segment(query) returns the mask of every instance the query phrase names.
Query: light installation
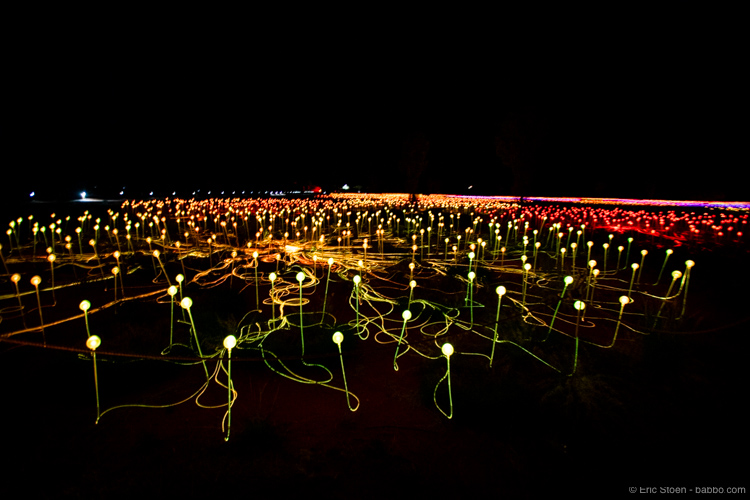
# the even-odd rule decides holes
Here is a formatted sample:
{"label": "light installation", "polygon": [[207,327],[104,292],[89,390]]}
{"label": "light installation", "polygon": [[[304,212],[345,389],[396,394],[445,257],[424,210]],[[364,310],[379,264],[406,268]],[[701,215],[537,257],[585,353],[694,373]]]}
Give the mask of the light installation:
{"label": "light installation", "polygon": [[[348,410],[358,411],[361,400],[350,390],[343,364],[347,349],[388,349],[395,372],[407,358],[409,364],[446,362],[446,373],[434,383],[433,404],[446,418],[454,418],[451,359],[481,360],[495,367],[498,349],[514,350],[561,376],[574,376],[588,368],[579,359],[579,348],[614,349],[623,338],[631,340],[656,329],[677,331],[690,310],[687,298],[692,273],[700,270],[692,250],[710,245],[731,246],[744,253],[748,205],[588,199],[525,199],[486,197],[424,196],[415,202],[406,194],[340,194],[301,199],[261,198],[132,200],[104,216],[107,225],[87,210],[72,227],[53,215],[48,222],[37,214],[24,242],[16,220],[8,231],[9,247],[0,250],[11,285],[0,299],[9,303],[1,309],[0,338],[68,352],[81,346],[65,344],[65,325],[84,316],[88,353],[94,362],[98,423],[106,413],[123,407],[162,408],[193,401],[201,408],[226,408],[222,429],[229,440],[233,402],[241,395],[241,385],[232,379],[232,362],[243,360],[261,365],[290,380],[345,393]],[[89,315],[100,315],[97,325],[109,350],[106,322],[128,321],[114,314],[116,305],[138,302],[165,319],[159,349],[141,356],[190,368],[200,363],[205,376],[188,397],[162,404],[124,403],[100,411],[96,359],[101,340],[89,332]],[[219,290],[242,299],[229,335],[212,339],[205,314],[194,318],[193,299],[182,294],[188,287],[198,310]],[[23,296],[35,294],[40,324],[27,324]],[[208,405],[202,400],[215,383],[228,392],[226,404]],[[82,289],[95,294],[96,309],[89,300],[67,300]],[[122,345],[99,356],[138,356]],[[550,352],[548,340],[569,348],[566,355]],[[645,265],[647,255],[665,256],[659,265]],[[47,255],[37,255],[37,237],[43,237]],[[45,272],[32,265],[40,257],[50,262]],[[175,303],[181,306],[182,320],[174,318]],[[338,356],[341,373],[329,367]],[[121,245],[118,234],[127,233],[127,246]],[[672,276],[670,283],[661,283],[665,272]],[[29,335],[42,330],[42,342]],[[638,262],[629,262],[631,254],[642,255]],[[326,338],[326,347],[318,346],[317,338]],[[329,349],[332,338],[338,352]]]}

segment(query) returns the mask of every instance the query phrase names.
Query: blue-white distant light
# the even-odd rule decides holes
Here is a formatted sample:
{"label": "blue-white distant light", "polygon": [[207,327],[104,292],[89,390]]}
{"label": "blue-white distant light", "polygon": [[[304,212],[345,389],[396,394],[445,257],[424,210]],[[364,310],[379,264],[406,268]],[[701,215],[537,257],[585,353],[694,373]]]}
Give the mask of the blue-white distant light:
{"label": "blue-white distant light", "polygon": [[35,193],[36,192],[32,191],[29,196],[32,197],[36,196],[35,195]]}
{"label": "blue-white distant light", "polygon": [[82,199],[86,199],[86,195],[88,194],[84,191],[83,190],[80,194],[80,195]]}

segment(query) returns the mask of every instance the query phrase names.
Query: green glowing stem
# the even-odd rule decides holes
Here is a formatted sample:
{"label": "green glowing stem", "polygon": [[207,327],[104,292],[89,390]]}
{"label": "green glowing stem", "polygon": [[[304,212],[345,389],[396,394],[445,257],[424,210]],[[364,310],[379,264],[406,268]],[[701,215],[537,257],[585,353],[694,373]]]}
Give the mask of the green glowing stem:
{"label": "green glowing stem", "polygon": [[46,334],[45,332],[43,319],[42,312],[42,308],[40,299],[39,290],[38,286],[35,286],[39,312],[40,319],[40,323],[43,335],[43,344],[45,348],[46,346]]}
{"label": "green glowing stem", "polygon": [[[655,327],[657,323],[663,309],[666,302],[667,301],[663,301],[658,311],[657,310],[656,318],[654,322],[654,327]],[[676,282],[677,278],[673,278],[673,279],[668,289],[665,297],[669,297],[672,290]]]}
{"label": "green glowing stem", "polygon": [[498,333],[499,319],[502,297],[503,296],[499,295],[498,305],[496,315],[495,325],[494,330],[494,334],[489,366],[492,367],[493,360],[494,358],[495,346],[497,342]]}
{"label": "green glowing stem", "polygon": [[684,316],[686,309],[687,297],[689,281],[690,273],[690,267],[688,267],[684,275],[684,284],[685,292],[684,292],[682,309],[678,319],[680,319]]}
{"label": "green glowing stem", "polygon": [[576,373],[577,366],[578,351],[579,343],[579,338],[578,334],[581,315],[580,310],[577,310],[577,314],[575,334],[575,346],[574,361],[573,370],[570,376]]}
{"label": "green glowing stem", "polygon": [[95,424],[98,424],[100,417],[100,404],[99,399],[98,382],[98,378],[96,360],[96,354],[92,351],[93,366],[94,372],[95,391],[96,401],[96,417]]}
{"label": "green glowing stem", "polygon": [[631,245],[632,241],[628,241],[628,244],[626,252],[626,257],[624,266],[626,266],[623,269],[627,268],[629,260],[630,251],[631,249]]}
{"label": "green glowing stem", "polygon": [[[169,345],[171,346],[173,343],[173,336],[174,314],[174,295],[169,298],[171,299],[170,304],[170,340]],[[88,332],[88,322],[87,324],[87,334]]]}
{"label": "green glowing stem", "polygon": [[255,264],[255,278],[256,298],[256,310],[260,310],[259,303],[259,293],[258,276],[257,272],[258,266],[257,258]]}
{"label": "green glowing stem", "polygon": [[225,441],[228,441],[230,435],[231,421],[232,394],[231,364],[231,349],[228,349],[228,381],[227,385],[228,389],[228,399],[227,422],[227,433],[225,437]]}
{"label": "green glowing stem", "polygon": [[359,300],[359,288],[358,284],[355,283],[356,300],[355,301],[356,322],[355,325],[358,337],[359,336],[362,340],[362,337],[359,330],[359,314],[358,310]]}
{"label": "green glowing stem", "polygon": [[322,311],[323,313],[323,317],[325,317],[326,306],[328,289],[330,278],[331,267],[329,264],[328,270],[326,283],[324,299],[323,307]]}
{"label": "green glowing stem", "polygon": [[87,339],[92,336],[91,335],[89,329],[89,325],[88,320],[87,311],[84,311],[85,324],[86,328],[87,335]]}
{"label": "green glowing stem", "polygon": [[632,275],[628,291],[628,295],[627,295],[630,300],[631,297],[632,289],[636,274],[637,269],[633,269]]}
{"label": "green glowing stem", "polygon": [[400,346],[401,343],[405,332],[407,319],[404,319],[401,332],[397,343],[397,347],[394,355],[393,366],[395,371],[398,371],[397,359]]}
{"label": "green glowing stem", "polygon": [[[435,404],[441,413],[451,420],[453,412],[452,397],[450,374],[450,357],[446,356],[447,362],[447,370],[445,375],[443,376],[435,387],[433,397]],[[447,377],[448,381],[448,391],[449,399],[450,413],[446,414],[443,410],[437,403],[437,391],[440,385]]]}
{"label": "green glowing stem", "polygon": [[657,279],[654,285],[658,285],[662,277],[663,273],[664,270],[670,255],[670,253],[667,253],[664,260],[662,265]]}
{"label": "green glowing stem", "polygon": [[302,299],[303,301],[302,292],[302,284],[300,283],[299,289],[300,311],[300,324],[301,346],[301,357],[304,357],[305,347],[304,339],[303,324],[303,318]]}
{"label": "green glowing stem", "polygon": [[357,408],[352,408],[350,401],[350,397],[344,368],[343,357],[340,344],[337,344],[339,352],[342,372],[344,382],[344,386],[347,400],[347,404],[350,411],[356,411]]}
{"label": "green glowing stem", "polygon": [[618,318],[616,329],[614,333],[613,339],[610,345],[606,346],[606,348],[610,348],[614,346],[621,323],[621,320],[623,315],[625,304],[621,304],[621,309]]}
{"label": "green glowing stem", "polygon": [[638,284],[640,284],[640,280],[642,271],[644,266],[645,256],[646,255],[642,255],[642,257],[640,265],[638,270],[638,274],[636,282]]}
{"label": "green glowing stem", "polygon": [[187,310],[195,340],[197,349],[203,365],[206,375],[207,380],[210,380],[210,376],[203,356],[193,319],[190,307]]}
{"label": "green glowing stem", "polygon": [[564,297],[564,295],[568,285],[565,283],[559,300],[552,317],[548,331],[547,336],[544,340],[546,340],[551,332],[553,327],[554,322],[562,301]]}

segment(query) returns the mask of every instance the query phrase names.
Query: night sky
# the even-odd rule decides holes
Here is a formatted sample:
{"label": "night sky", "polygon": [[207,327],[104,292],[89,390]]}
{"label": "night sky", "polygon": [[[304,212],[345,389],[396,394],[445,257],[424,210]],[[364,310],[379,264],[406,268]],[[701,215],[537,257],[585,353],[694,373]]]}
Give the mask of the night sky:
{"label": "night sky", "polygon": [[18,54],[12,64],[11,91],[6,94],[5,134],[7,145],[4,171],[19,171],[21,180],[6,184],[6,197],[23,200],[33,190],[38,199],[75,197],[81,190],[103,198],[118,197],[121,189],[130,196],[207,193],[311,188],[340,189],[344,184],[361,191],[537,196],[618,197],[743,201],[749,199],[735,173],[746,161],[737,154],[740,137],[732,91],[738,83],[731,70],[707,54],[685,51],[640,58],[624,50],[603,61],[596,58],[549,58],[512,67],[503,60],[444,53],[438,50],[401,51],[396,59],[374,47],[354,57],[336,44],[279,48],[270,41],[243,54],[197,43],[187,47],[169,39],[153,46],[122,41],[114,46],[98,46],[93,39],[81,39],[73,43],[41,43]]}

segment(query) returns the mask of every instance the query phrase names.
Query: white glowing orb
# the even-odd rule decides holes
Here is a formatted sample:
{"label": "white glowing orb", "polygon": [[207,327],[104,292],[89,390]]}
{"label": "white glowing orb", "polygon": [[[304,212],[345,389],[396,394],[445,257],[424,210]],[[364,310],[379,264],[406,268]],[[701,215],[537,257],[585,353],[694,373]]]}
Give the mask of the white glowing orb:
{"label": "white glowing orb", "polygon": [[452,345],[449,343],[447,343],[443,345],[441,350],[442,350],[443,355],[444,355],[449,358],[454,353],[454,349]]}
{"label": "white glowing orb", "polygon": [[86,311],[87,311],[90,309],[91,305],[90,301],[87,300],[83,300],[79,305],[79,309],[85,312]]}
{"label": "white glowing orb", "polygon": [[408,310],[404,310],[402,313],[402,317],[403,319],[408,321],[409,320],[412,318],[412,313]]}
{"label": "white glowing orb", "polygon": [[235,336],[234,335],[230,335],[224,338],[223,344],[225,348],[230,350],[234,348],[237,344],[237,340]]}
{"label": "white glowing orb", "polygon": [[338,345],[340,345],[342,343],[343,339],[343,334],[340,332],[335,332],[332,338],[334,343],[335,343]]}
{"label": "white glowing orb", "polygon": [[93,351],[97,349],[101,344],[101,338],[95,335],[91,335],[88,339],[87,338],[86,345],[89,349]]}

